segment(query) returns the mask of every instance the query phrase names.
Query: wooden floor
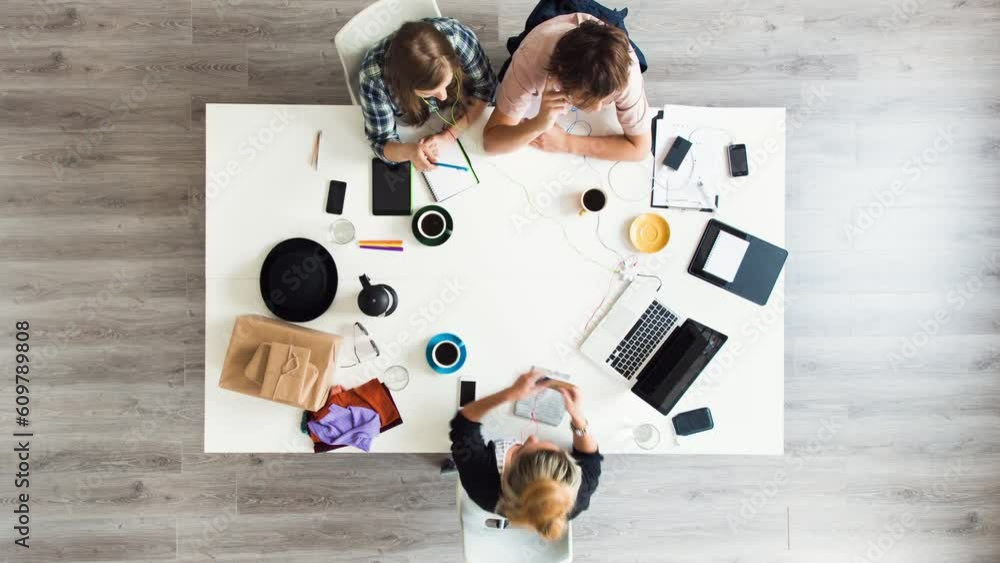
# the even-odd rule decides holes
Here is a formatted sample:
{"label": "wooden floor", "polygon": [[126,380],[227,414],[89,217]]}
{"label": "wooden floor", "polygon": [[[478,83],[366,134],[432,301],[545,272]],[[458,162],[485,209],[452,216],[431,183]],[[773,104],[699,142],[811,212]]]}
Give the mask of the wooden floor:
{"label": "wooden floor", "polygon": [[[779,458],[610,456],[592,509],[574,523],[576,560],[599,562],[833,562],[980,563],[1000,561],[1000,33],[1000,5],[994,0],[637,0],[627,23],[651,62],[646,84],[653,103],[788,107],[786,456]],[[438,477],[436,456],[299,456],[207,455],[202,452],[204,277],[204,106],[206,102],[349,103],[332,35],[367,3],[360,0],[4,0],[0,15],[0,283],[5,373],[13,373],[13,321],[30,320],[33,348],[30,551],[13,547],[13,439],[0,443],[0,559],[7,561],[459,561],[460,555],[453,478]],[[473,26],[499,66],[505,38],[519,30],[534,1],[439,0],[442,11]],[[12,376],[5,376],[0,421],[4,435],[15,429]]]}

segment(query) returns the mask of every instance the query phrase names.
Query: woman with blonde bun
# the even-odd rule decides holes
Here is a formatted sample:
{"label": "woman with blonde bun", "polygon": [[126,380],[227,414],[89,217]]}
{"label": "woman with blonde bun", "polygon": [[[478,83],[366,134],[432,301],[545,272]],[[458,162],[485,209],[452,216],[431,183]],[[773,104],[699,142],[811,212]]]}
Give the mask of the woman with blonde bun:
{"label": "woman with blonde bun", "polygon": [[460,410],[451,422],[452,453],[463,487],[471,500],[483,509],[506,517],[513,525],[534,530],[545,540],[554,540],[563,536],[568,522],[589,507],[591,495],[597,490],[603,459],[581,413],[579,391],[576,387],[559,389],[570,417],[570,426],[573,432],[573,452],[565,451],[553,442],[543,441],[532,435],[522,442],[502,439],[486,443],[482,438],[480,421],[492,408],[528,397],[545,388],[541,373],[533,371],[520,376],[513,385],[499,392],[468,404]]}

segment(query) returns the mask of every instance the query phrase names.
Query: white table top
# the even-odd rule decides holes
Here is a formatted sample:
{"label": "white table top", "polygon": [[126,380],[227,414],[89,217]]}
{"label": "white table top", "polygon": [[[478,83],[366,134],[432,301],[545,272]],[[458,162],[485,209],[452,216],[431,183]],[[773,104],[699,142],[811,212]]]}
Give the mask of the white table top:
{"label": "white table top", "polygon": [[[708,405],[714,414],[715,430],[675,440],[670,420],[634,396],[623,383],[603,374],[577,351],[587,321],[612,284],[610,304],[626,285],[607,271],[618,259],[595,238],[595,215],[577,216],[577,202],[583,189],[600,184],[607,190],[609,163],[531,150],[490,158],[481,151],[482,120],[462,137],[482,184],[443,203],[455,219],[455,234],[437,249],[419,245],[408,230],[411,217],[377,217],[370,215],[371,153],[364,137],[360,107],[208,104],[206,140],[206,336],[205,451],[210,452],[311,452],[311,441],[299,431],[300,410],[216,387],[236,316],[250,313],[269,314],[258,292],[258,274],[263,258],[275,244],[286,238],[306,237],[323,243],[337,261],[340,283],[332,308],[306,326],[343,335],[351,347],[353,321],[362,320],[384,352],[385,363],[337,370],[333,381],[348,388],[380,375],[386,365],[402,364],[411,372],[408,388],[393,393],[405,423],[374,439],[372,452],[447,452],[448,422],[457,409],[459,379],[476,379],[479,398],[500,389],[534,364],[570,374],[583,391],[585,411],[603,453],[783,454],[784,310],[783,276],[763,308],[685,273],[710,213],[650,208],[649,190],[652,161],[619,164],[611,174],[617,192],[601,215],[601,237],[613,250],[628,255],[636,253],[627,239],[627,224],[640,213],[657,212],[669,221],[673,235],[667,248],[657,255],[640,255],[642,269],[664,279],[660,298],[674,310],[730,335],[727,344],[671,414]],[[715,217],[778,245],[784,245],[784,109],[694,108],[668,105],[666,116],[680,123],[725,129],[751,151],[751,176],[732,182]],[[344,216],[355,224],[359,238],[399,238],[405,241],[404,253],[375,252],[333,242],[328,230],[337,217],[324,213],[328,183],[332,178],[348,182]],[[468,362],[455,376],[436,375],[424,361],[424,348],[431,335],[451,331],[462,337],[469,349]],[[365,318],[356,305],[361,273],[393,286],[401,297],[398,311],[388,318]],[[526,437],[536,426],[501,406],[484,422],[485,437]],[[635,446],[630,430],[641,423],[655,424],[663,434],[659,446],[649,452]],[[612,113],[584,116],[596,134],[616,129]],[[568,421],[557,428],[540,425],[539,436],[569,445]],[[316,130],[324,130],[318,172],[308,166]],[[421,177],[413,193],[413,210],[433,201]],[[555,220],[538,217],[513,179],[527,186],[539,208]],[[568,244],[559,224],[586,258]]]}

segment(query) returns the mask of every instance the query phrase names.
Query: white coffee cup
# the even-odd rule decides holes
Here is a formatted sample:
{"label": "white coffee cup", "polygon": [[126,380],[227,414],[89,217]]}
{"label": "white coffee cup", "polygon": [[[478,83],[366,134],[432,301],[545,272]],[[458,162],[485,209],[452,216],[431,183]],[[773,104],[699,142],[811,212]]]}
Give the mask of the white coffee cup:
{"label": "white coffee cup", "polygon": [[[457,364],[461,356],[461,350],[457,344],[451,341],[445,340],[437,343],[432,349],[431,356],[436,365],[441,368],[450,368]],[[444,363],[439,357],[439,351],[446,354],[451,350],[449,349],[454,349],[454,359],[448,363]]]}
{"label": "white coffee cup", "polygon": [[[431,240],[439,238],[445,234],[447,230],[447,222],[443,214],[434,210],[428,210],[421,215],[417,222],[417,228],[420,234],[426,238]],[[437,222],[440,226],[440,230],[435,233],[425,231],[428,221],[432,225]]]}

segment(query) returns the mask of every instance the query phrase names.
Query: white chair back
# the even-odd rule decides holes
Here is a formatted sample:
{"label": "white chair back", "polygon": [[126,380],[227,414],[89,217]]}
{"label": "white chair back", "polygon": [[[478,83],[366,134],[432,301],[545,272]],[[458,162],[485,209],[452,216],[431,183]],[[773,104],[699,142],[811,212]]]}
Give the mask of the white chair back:
{"label": "white chair back", "polygon": [[[570,563],[572,559],[572,522],[567,528],[566,533],[562,539],[551,542],[545,541],[533,531],[512,527],[502,528],[503,524],[508,522],[503,517],[483,510],[469,498],[459,482],[457,489],[457,505],[460,517],[464,556],[466,563],[508,563],[512,562],[535,563]],[[494,527],[498,521],[502,527]]]}
{"label": "white chair back", "polygon": [[403,23],[427,17],[440,17],[441,13],[435,0],[379,0],[363,10],[346,23],[335,36],[334,42],[343,67],[350,96],[353,104],[359,105],[359,76],[361,64],[366,53],[375,43],[397,30]]}

